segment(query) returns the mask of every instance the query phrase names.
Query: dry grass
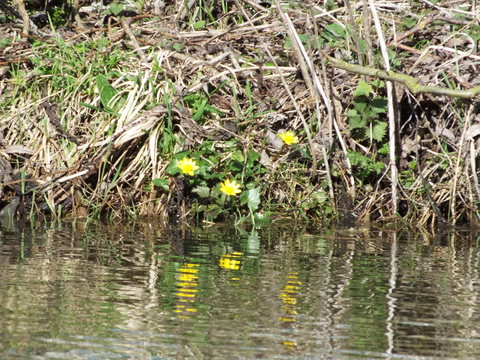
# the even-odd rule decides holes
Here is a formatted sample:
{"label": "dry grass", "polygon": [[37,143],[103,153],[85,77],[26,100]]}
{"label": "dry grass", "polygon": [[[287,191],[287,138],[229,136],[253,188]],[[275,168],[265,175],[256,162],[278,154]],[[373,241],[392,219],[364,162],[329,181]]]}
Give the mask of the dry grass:
{"label": "dry grass", "polygon": [[[262,189],[262,210],[281,215],[323,219],[337,218],[343,224],[396,220],[399,214],[405,221],[421,225],[477,223],[480,194],[478,178],[478,93],[464,91],[480,86],[478,47],[479,13],[469,1],[434,4],[424,1],[346,1],[344,7],[325,7],[322,2],[276,2],[269,8],[252,1],[227,1],[221,2],[167,2],[163,8],[145,6],[140,15],[102,24],[98,12],[81,19],[87,30],[67,26],[53,31],[43,27],[26,39],[21,37],[21,24],[4,23],[0,57],[1,170],[3,207],[16,199],[27,214],[48,213],[55,216],[116,215],[188,215],[193,201],[200,201],[186,182],[166,172],[173,155],[182,151],[199,151],[206,142],[212,142],[218,157],[204,158],[219,172],[236,151],[259,153],[262,170],[244,170],[241,176]],[[374,74],[387,81],[366,96],[388,99],[376,118],[367,118],[364,129],[354,128],[350,111],[363,100],[354,95],[360,80],[372,85]],[[276,134],[280,129],[295,130],[303,141],[298,150],[280,148]],[[152,184],[152,179],[168,179],[168,191]],[[387,129],[383,136],[372,137],[375,124]],[[404,75],[417,80],[413,85]],[[371,69],[385,70],[385,76]],[[416,91],[420,85],[430,86]]]}

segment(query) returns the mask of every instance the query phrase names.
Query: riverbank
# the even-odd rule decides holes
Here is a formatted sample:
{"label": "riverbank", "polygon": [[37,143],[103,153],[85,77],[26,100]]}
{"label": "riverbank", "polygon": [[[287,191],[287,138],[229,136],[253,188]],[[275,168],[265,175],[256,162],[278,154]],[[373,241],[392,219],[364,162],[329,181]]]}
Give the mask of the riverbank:
{"label": "riverbank", "polygon": [[[478,111],[478,16],[469,1],[431,5],[422,1],[346,2],[344,7],[298,3],[276,4],[231,1],[194,3],[188,10],[181,2],[165,2],[159,8],[145,3],[114,5],[102,10],[86,9],[82,16],[83,28],[70,24],[39,27],[37,33],[22,37],[21,24],[9,21],[1,25],[0,58],[0,113],[2,129],[0,156],[1,205],[5,214],[101,217],[156,215],[162,218],[185,219],[211,222],[221,220],[264,222],[283,216],[338,222],[343,225],[398,221],[422,225],[478,223],[478,137],[480,130]],[[126,10],[136,10],[133,17],[114,16]],[[225,180],[235,182],[236,187],[226,187]]]}

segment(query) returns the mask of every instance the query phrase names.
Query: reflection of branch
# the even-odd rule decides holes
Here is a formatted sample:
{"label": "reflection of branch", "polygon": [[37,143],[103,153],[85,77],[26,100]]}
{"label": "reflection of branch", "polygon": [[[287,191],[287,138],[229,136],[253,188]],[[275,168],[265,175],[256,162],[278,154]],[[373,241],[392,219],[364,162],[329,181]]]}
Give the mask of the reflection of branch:
{"label": "reflection of branch", "polygon": [[457,90],[424,85],[420,84],[418,79],[408,75],[391,71],[386,71],[368,67],[352,64],[327,56],[327,58],[333,66],[353,73],[380,78],[386,80],[398,82],[404,84],[413,94],[422,93],[429,93],[439,95],[444,95],[452,97],[467,98],[473,98],[480,94],[480,86],[473,87],[469,89],[461,90]]}

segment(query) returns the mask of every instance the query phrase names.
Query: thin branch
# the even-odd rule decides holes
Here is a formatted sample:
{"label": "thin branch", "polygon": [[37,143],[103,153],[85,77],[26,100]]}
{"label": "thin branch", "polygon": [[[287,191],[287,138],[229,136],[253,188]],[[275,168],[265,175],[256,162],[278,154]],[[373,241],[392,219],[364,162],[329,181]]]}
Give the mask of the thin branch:
{"label": "thin branch", "polygon": [[148,61],[144,52],[140,46],[135,36],[129,26],[131,22],[131,20],[129,19],[125,19],[119,18],[119,20],[121,24],[123,29],[129,38],[133,46],[138,53],[142,63],[144,64],[148,64]]}
{"label": "thin branch", "polygon": [[[397,125],[394,107],[396,107],[393,90],[393,83],[389,80],[386,84],[387,92],[388,111],[389,133],[389,145],[390,161],[391,183],[392,205],[392,212],[394,216],[397,214],[398,206],[398,174],[396,154],[397,152]],[[387,48],[380,21],[373,0],[369,0],[370,9],[371,11],[378,37],[385,69],[390,72],[390,62],[387,50]]]}
{"label": "thin branch", "polygon": [[480,92],[480,86],[473,87],[469,89],[461,90],[450,89],[432,86],[429,86],[420,84],[419,80],[411,76],[393,71],[387,71],[369,67],[352,64],[327,56],[327,58],[330,62],[332,66],[357,74],[370,76],[386,80],[398,82],[406,86],[413,94],[426,93],[437,95],[442,95],[446,96],[471,99],[476,97]]}

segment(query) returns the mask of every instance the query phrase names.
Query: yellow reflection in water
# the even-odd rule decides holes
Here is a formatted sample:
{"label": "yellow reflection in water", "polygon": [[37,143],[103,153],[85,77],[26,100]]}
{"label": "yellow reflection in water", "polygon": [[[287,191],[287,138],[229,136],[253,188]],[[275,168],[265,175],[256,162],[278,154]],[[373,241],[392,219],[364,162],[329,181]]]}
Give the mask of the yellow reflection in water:
{"label": "yellow reflection in water", "polygon": [[196,296],[199,289],[195,288],[199,285],[199,277],[196,275],[199,271],[199,264],[185,263],[177,270],[176,281],[177,292],[175,293],[178,303],[173,311],[181,318],[190,318],[192,314],[197,312],[197,308],[195,306]]}
{"label": "yellow reflection in water", "polygon": [[298,344],[294,341],[283,341],[282,344],[286,349],[291,350],[295,349],[295,348],[297,345]]}
{"label": "yellow reflection in water", "polygon": [[[283,315],[278,319],[284,323],[293,323],[297,321],[296,317],[298,313],[297,297],[301,289],[302,283],[299,279],[297,272],[289,272],[286,278],[286,282],[281,291],[279,296],[283,303]],[[298,344],[294,341],[289,339],[281,343],[286,349],[290,350],[294,349]]]}
{"label": "yellow reflection in water", "polygon": [[[241,266],[241,256],[244,254],[241,252],[231,252],[233,253],[222,255],[220,258],[219,262],[219,266],[225,269],[232,270],[239,270]],[[231,279],[235,279],[237,278],[233,278]]]}

